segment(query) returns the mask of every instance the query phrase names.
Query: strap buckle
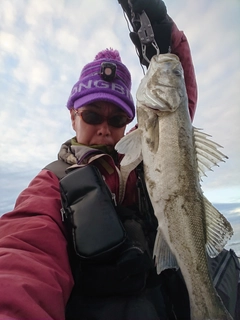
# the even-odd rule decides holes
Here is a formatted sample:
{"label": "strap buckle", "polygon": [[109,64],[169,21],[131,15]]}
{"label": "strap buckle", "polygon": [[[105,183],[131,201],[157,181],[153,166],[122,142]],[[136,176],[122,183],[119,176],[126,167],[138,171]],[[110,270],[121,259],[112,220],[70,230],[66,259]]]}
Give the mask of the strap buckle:
{"label": "strap buckle", "polygon": [[155,48],[157,56],[160,52],[160,50],[156,42],[154,37],[154,33],[152,28],[151,23],[145,11],[143,11],[139,16],[140,27],[138,31],[139,38],[141,43],[142,49],[143,58],[149,63],[150,63],[150,60],[147,58],[146,53],[147,46],[151,45]]}

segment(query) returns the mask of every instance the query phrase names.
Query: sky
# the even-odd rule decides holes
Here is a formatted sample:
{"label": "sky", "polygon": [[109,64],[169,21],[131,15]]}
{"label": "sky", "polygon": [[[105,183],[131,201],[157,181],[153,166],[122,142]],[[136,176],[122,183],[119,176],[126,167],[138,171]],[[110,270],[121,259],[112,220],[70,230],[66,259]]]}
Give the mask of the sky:
{"label": "sky", "polygon": [[[0,21],[0,149],[0,215],[12,209],[18,195],[44,166],[56,159],[58,151],[62,143],[74,136],[66,103],[71,90],[78,79],[81,70],[85,64],[93,60],[97,53],[106,48],[113,48],[119,50],[122,60],[128,67],[132,75],[132,93],[134,97],[143,74],[135,49],[129,38],[129,30],[118,0],[1,0]],[[202,188],[205,195],[220,210],[231,219],[240,224],[240,101],[240,0],[204,0],[200,1],[184,0],[165,0],[169,15],[173,18],[179,29],[183,30],[189,41],[198,85],[198,103],[193,125],[211,135],[213,140],[224,147],[221,151],[229,158],[202,180]]]}

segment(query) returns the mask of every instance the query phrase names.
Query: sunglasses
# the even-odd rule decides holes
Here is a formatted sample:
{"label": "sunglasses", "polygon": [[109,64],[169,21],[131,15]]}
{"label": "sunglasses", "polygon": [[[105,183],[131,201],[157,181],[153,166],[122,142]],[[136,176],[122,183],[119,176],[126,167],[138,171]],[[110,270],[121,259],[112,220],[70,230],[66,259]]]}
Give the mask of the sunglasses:
{"label": "sunglasses", "polygon": [[96,112],[88,110],[78,111],[78,110],[74,113],[81,117],[85,123],[92,125],[96,125],[101,124],[105,121],[107,121],[108,125],[116,128],[120,128],[125,126],[126,125],[131,122],[131,119],[125,115],[123,114],[114,115],[109,117],[106,117]]}

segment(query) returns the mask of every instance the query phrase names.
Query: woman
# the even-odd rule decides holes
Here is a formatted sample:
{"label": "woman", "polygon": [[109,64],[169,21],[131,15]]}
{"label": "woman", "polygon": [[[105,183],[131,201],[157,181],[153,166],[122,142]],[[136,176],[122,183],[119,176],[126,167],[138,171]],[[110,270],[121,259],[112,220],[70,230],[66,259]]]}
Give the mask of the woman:
{"label": "woman", "polygon": [[[58,160],[41,171],[18,197],[13,211],[6,214],[0,219],[0,319],[64,319],[66,314],[66,319],[159,319],[166,316],[166,308],[159,285],[159,279],[156,279],[151,259],[151,253],[156,227],[154,217],[146,222],[140,215],[138,192],[144,189],[136,187],[140,174],[135,170],[130,173],[126,185],[123,187],[119,170],[119,164],[122,156],[118,155],[114,149],[115,144],[124,136],[126,126],[134,119],[135,109],[131,93],[131,76],[126,66],[122,63],[118,52],[113,50],[104,50],[97,55],[94,60],[83,68],[78,82],[74,85],[67,104],[76,136],[62,145],[58,156]],[[108,256],[108,262],[104,261],[87,264],[81,262],[72,249],[67,224],[63,223],[61,213],[63,201],[59,185],[59,178],[70,176],[68,172],[79,166],[83,167],[89,164],[98,170],[115,199],[118,209],[118,216],[123,215],[119,224],[122,231],[130,234],[130,244],[124,240],[124,246],[119,245],[118,256],[114,250],[114,259]],[[187,41],[175,27],[172,39],[178,39],[174,44],[176,51],[185,47],[185,57],[191,58]],[[192,64],[184,76],[192,79],[191,84],[195,93],[191,98],[190,111],[192,118],[196,107],[196,84]],[[129,256],[129,248],[134,242],[137,249]],[[71,186],[78,188],[78,181],[73,176]],[[68,203],[64,207],[65,211],[72,204]],[[119,271],[123,273],[122,278],[118,279]],[[96,215],[101,208],[95,207]],[[135,234],[133,228],[138,230]],[[84,239],[86,244],[89,239]],[[81,206],[77,209],[81,212]]]}

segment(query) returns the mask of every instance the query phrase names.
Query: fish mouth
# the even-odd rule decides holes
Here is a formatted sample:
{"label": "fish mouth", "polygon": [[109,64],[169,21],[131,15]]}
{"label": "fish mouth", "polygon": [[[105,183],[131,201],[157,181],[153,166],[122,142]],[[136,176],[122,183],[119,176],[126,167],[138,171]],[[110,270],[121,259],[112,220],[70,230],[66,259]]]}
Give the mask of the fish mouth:
{"label": "fish mouth", "polygon": [[[181,103],[182,98],[179,94],[178,89],[177,91],[175,87],[167,85],[159,85],[153,90],[147,90],[141,95],[141,99],[139,99],[139,102],[143,105],[144,105],[148,108],[149,108],[160,111],[173,112],[178,108]],[[163,88],[167,88],[169,90],[163,90],[166,91],[164,95],[162,95]]]}
{"label": "fish mouth", "polygon": [[174,112],[176,109],[173,107],[166,101],[158,101],[158,103],[154,103],[156,104],[149,106],[151,105],[146,105],[147,108],[152,109],[156,111],[165,112]]}
{"label": "fish mouth", "polygon": [[174,86],[169,85],[160,83],[159,82],[158,86],[161,87],[169,88],[177,90],[178,89]]}

